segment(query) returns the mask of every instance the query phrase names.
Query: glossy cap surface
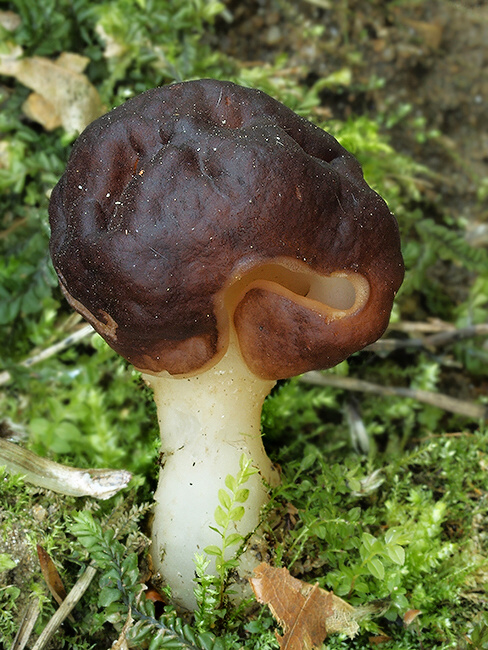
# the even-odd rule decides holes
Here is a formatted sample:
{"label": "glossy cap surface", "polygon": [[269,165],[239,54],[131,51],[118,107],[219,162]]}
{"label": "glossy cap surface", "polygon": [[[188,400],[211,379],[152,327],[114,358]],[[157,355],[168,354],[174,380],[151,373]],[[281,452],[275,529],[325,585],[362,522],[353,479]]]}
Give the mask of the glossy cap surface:
{"label": "glossy cap surface", "polygon": [[278,379],[308,370],[330,367],[381,336],[387,325],[394,297],[404,277],[397,224],[383,200],[364,181],[359,163],[331,136],[264,93],[225,82],[201,79],[153,89],[131,100],[90,124],[75,143],[66,171],[52,193],[50,208],[52,259],[67,299],[99,332],[115,350],[140,369],[151,373],[194,374],[213,365],[223,356],[234,329],[245,362],[260,377]]}

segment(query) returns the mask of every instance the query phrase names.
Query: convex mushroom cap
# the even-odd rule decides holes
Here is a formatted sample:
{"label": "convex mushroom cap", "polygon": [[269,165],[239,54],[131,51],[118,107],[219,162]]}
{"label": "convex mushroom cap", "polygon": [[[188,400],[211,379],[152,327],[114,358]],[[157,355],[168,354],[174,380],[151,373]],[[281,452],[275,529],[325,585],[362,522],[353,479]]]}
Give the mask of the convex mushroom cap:
{"label": "convex mushroom cap", "polygon": [[310,370],[331,367],[381,336],[388,321],[394,297],[402,281],[404,272],[397,224],[384,201],[365,183],[359,163],[333,137],[262,92],[215,80],[198,80],[149,90],[93,122],[77,140],[64,175],[53,191],[50,204],[51,255],[67,299],[121,355],[144,372],[191,376],[216,364],[225,353],[234,328],[244,361],[257,376],[271,380],[288,377]]}

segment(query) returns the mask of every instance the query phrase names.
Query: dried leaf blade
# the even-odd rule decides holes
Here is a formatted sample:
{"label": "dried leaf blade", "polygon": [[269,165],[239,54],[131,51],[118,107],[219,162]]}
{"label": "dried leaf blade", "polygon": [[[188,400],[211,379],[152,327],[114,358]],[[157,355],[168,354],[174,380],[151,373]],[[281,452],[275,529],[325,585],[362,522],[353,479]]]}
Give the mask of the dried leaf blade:
{"label": "dried leaf blade", "polygon": [[37,552],[42,574],[51,594],[59,605],[61,605],[67,594],[60,576],[50,556],[44,548],[37,543]]}
{"label": "dried leaf blade", "polygon": [[358,630],[354,608],[333,594],[313,585],[301,581],[291,576],[286,568],[274,568],[264,562],[254,569],[254,575],[250,582],[258,602],[268,605],[274,617],[283,629],[283,636],[275,634],[282,650],[311,650],[320,646],[329,633],[343,632],[352,637]]}

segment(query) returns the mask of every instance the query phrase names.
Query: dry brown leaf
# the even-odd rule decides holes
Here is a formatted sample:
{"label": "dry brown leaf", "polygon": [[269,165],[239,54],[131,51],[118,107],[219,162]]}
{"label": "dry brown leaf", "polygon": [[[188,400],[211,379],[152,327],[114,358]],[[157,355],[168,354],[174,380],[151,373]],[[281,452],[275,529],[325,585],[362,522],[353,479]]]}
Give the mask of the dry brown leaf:
{"label": "dry brown leaf", "polygon": [[160,602],[164,604],[166,604],[166,600],[156,588],[151,585],[148,585],[147,588],[144,593],[146,599],[151,601],[155,603]]}
{"label": "dry brown leaf", "polygon": [[42,125],[46,131],[51,131],[62,125],[62,121],[58,113],[54,111],[51,102],[41,95],[37,93],[31,93],[22,106],[23,111],[26,116]]}
{"label": "dry brown leaf", "polygon": [[47,585],[52,595],[58,604],[61,605],[67,594],[60,576],[50,556],[44,548],[37,544],[37,552],[42,574]]}
{"label": "dry brown leaf", "polygon": [[303,582],[291,576],[286,568],[274,568],[264,562],[254,569],[254,577],[249,579],[257,600],[268,605],[274,617],[283,629],[284,635],[275,634],[282,650],[311,650],[320,646],[328,634],[341,632],[353,637],[358,630],[354,608],[343,600],[315,585]]}
{"label": "dry brown leaf", "polygon": [[62,52],[56,60],[56,64],[67,70],[72,72],[83,73],[89,62],[89,58],[84,56],[77,53],[67,52]]}
{"label": "dry brown leaf", "polygon": [[23,105],[23,109],[26,115],[41,124],[45,129],[50,130],[62,126],[69,133],[81,132],[88,124],[101,115],[104,111],[98,92],[82,72],[89,61],[86,57],[70,53],[64,53],[55,61],[42,57],[30,57],[22,58],[22,49],[10,43],[10,48],[0,55],[0,74],[14,76],[21,83],[34,91]]}
{"label": "dry brown leaf", "polygon": [[403,619],[404,626],[407,627],[422,613],[421,610],[414,609],[410,609],[404,614]]}
{"label": "dry brown leaf", "polygon": [[370,644],[375,645],[380,645],[387,642],[391,641],[391,637],[390,637],[386,635],[378,635],[376,636],[370,636],[368,640]]}

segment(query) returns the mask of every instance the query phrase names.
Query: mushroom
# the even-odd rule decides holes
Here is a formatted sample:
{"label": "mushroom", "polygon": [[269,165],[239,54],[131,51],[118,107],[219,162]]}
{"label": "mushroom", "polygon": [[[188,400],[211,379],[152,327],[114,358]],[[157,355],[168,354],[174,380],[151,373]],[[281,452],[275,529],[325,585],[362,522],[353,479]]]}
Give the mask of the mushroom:
{"label": "mushroom", "polygon": [[155,88],[130,100],[93,122],[76,141],[65,172],[53,191],[50,204],[51,256],[66,298],[117,352],[136,367],[153,390],[161,432],[161,471],[155,498],[152,552],[155,566],[170,587],[177,604],[193,607],[194,554],[219,541],[212,527],[219,493],[227,474],[236,475],[243,452],[259,471],[248,481],[251,494],[236,530],[244,537],[256,527],[270,487],[279,483],[278,473],[263,448],[260,431],[261,405],[276,381],[310,370],[330,368],[383,335],[404,272],[397,224],[385,203],[364,181],[359,163],[333,137],[262,92],[226,82],[204,79]]}

